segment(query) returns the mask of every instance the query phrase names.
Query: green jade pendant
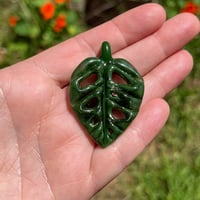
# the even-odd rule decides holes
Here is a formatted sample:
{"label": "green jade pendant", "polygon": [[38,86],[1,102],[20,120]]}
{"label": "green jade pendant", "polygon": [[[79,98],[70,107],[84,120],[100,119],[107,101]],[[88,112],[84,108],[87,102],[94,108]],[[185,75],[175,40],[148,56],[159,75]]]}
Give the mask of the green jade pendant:
{"label": "green jade pendant", "polygon": [[111,51],[109,43],[105,41],[102,43],[101,54],[99,58],[95,57],[87,58],[80,63],[73,73],[70,82],[70,99],[71,105],[78,118],[95,142],[102,147],[106,147],[115,141],[124,131],[136,116],[139,110],[142,100],[144,92],[144,82],[142,77],[137,71],[127,60],[119,58],[116,59],[112,58]]}

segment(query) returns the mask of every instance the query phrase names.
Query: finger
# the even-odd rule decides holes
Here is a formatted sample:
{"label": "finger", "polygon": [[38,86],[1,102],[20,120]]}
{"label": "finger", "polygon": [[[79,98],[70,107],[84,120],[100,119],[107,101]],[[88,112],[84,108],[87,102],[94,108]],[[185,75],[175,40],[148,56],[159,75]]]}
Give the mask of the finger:
{"label": "finger", "polygon": [[144,39],[121,51],[116,54],[115,57],[121,56],[125,58],[131,62],[139,71],[143,75],[150,71],[157,65],[162,61],[171,55],[179,50],[199,33],[200,28],[200,24],[198,19],[193,15],[186,13],[177,16],[165,22],[161,28],[156,32],[148,37],[144,38]]}
{"label": "finger", "polygon": [[99,52],[102,41],[106,40],[110,42],[112,47],[112,51],[115,52],[143,38],[159,29],[165,20],[165,13],[162,7],[156,4],[147,4],[131,10],[113,19],[113,20],[81,34],[78,36],[68,40],[32,58],[30,61],[36,66],[47,74],[53,79],[57,81],[62,85],[68,83],[72,72],[77,65],[84,59],[87,57],[96,56]]}
{"label": "finger", "polygon": [[93,169],[93,178],[98,181],[96,186],[98,190],[100,188],[104,185],[111,180],[127,166],[146,146],[158,133],[165,123],[168,117],[169,113],[169,108],[167,104],[164,100],[156,99],[149,102],[143,106],[140,112],[137,117],[124,133],[110,146],[105,149],[98,148],[93,155],[92,165]]}
{"label": "finger", "polygon": [[179,85],[190,72],[192,69],[193,63],[193,59],[191,55],[185,50],[181,50],[167,59],[163,62],[156,68],[149,73],[144,77],[145,85],[145,92],[143,102],[144,103],[150,100],[150,99],[163,97],[168,93],[174,88]]}
{"label": "finger", "polygon": [[115,52],[128,46],[133,43],[134,43],[159,29],[165,20],[166,18],[164,9],[160,5],[156,4],[147,4],[138,7],[117,17],[100,26],[80,35],[77,37],[78,41],[87,45],[96,55],[99,51],[99,44],[105,40],[110,42],[112,45],[112,51]]}

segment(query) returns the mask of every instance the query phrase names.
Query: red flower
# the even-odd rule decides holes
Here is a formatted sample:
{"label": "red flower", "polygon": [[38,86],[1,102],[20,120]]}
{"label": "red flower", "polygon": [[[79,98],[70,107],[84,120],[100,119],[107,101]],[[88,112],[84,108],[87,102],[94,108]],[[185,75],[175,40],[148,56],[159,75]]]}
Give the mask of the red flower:
{"label": "red flower", "polygon": [[9,21],[8,21],[10,26],[13,27],[15,27],[17,23],[18,19],[18,17],[16,16],[11,16],[9,17]]}
{"label": "red flower", "polygon": [[45,20],[49,20],[49,19],[53,18],[55,11],[55,5],[53,3],[49,2],[45,3],[40,9],[40,12],[43,17]]}
{"label": "red flower", "polygon": [[188,1],[187,3],[186,1],[185,7],[180,11],[183,12],[189,12],[195,14],[197,14],[199,10],[199,7],[196,3]]}
{"label": "red flower", "polygon": [[59,15],[55,21],[55,25],[54,23],[53,30],[56,32],[60,32],[64,29],[62,28],[65,28],[67,24],[66,17],[65,15],[60,15],[60,17]]}

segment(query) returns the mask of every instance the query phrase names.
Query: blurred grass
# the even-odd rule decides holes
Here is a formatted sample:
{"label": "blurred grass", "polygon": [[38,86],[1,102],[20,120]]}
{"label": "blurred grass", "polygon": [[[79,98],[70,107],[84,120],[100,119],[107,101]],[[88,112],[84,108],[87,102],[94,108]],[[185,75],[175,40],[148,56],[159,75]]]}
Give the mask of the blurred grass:
{"label": "blurred grass", "polygon": [[[199,36],[185,48],[191,52],[194,58],[194,68],[189,77],[176,89],[167,96],[166,99],[170,105],[171,109],[170,117],[166,125],[155,140],[147,148],[120,176],[115,179],[92,199],[95,200],[164,200],[200,200],[200,137],[199,133],[200,127],[200,77],[200,44],[200,37]],[[10,5],[8,10],[2,9],[1,5],[10,3],[5,1],[0,0],[0,7],[1,11],[0,18],[0,29],[5,31],[5,32],[0,31],[0,46],[3,39],[2,34],[6,33],[5,18],[12,8]],[[171,17],[177,14],[177,2],[181,5],[187,1],[170,1],[159,1],[164,5],[167,10],[168,17]]]}

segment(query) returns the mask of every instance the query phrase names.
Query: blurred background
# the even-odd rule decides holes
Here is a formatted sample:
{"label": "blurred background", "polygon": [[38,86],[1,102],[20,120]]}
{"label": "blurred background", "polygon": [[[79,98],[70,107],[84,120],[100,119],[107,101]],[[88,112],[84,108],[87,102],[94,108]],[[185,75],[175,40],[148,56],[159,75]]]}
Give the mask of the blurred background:
{"label": "blurred background", "polygon": [[[165,98],[170,103],[171,111],[170,118],[160,134],[136,160],[118,177],[114,180],[94,197],[93,200],[196,200],[200,200],[200,104],[200,36],[197,36],[190,44],[185,47],[194,56],[194,68],[189,77],[176,89]],[[0,68],[5,67],[31,56],[79,33],[98,25],[127,10],[152,1],[146,0],[100,0],[96,1],[86,0],[15,0],[0,0]],[[165,7],[167,13],[167,17],[170,18],[179,13],[184,12],[190,12],[200,17],[200,0],[189,1],[183,0],[176,1],[172,0],[158,0],[153,2],[159,3]]]}

